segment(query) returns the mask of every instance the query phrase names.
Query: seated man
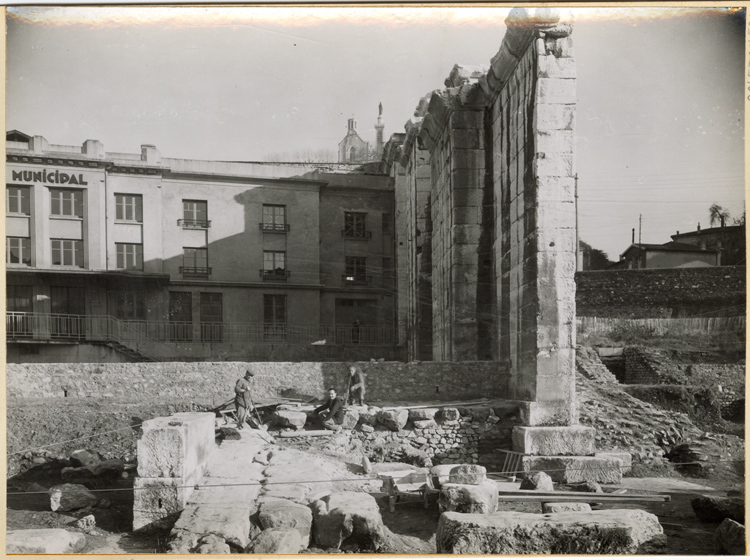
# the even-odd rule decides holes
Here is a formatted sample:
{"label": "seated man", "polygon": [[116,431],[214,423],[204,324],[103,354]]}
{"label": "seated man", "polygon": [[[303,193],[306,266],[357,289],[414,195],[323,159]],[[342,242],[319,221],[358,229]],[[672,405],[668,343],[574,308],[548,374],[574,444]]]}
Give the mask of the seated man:
{"label": "seated man", "polygon": [[317,418],[321,421],[324,428],[330,430],[338,430],[343,421],[344,415],[344,410],[342,401],[338,398],[334,388],[330,388],[328,392],[329,399],[322,405],[316,408],[313,412],[313,416]]}

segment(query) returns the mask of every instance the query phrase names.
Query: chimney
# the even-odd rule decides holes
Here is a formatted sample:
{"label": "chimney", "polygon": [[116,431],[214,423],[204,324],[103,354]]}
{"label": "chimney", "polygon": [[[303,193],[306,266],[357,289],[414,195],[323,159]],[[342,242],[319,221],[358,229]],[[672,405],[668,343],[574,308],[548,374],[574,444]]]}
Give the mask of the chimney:
{"label": "chimney", "polygon": [[632,233],[631,244],[634,244],[635,242],[635,230],[636,229],[632,228]]}
{"label": "chimney", "polygon": [[699,232],[701,231],[701,227],[699,222],[697,226],[697,231]]}
{"label": "chimney", "polygon": [[378,155],[382,155],[384,146],[383,137],[384,126],[382,118],[382,103],[379,103],[379,114],[375,125],[376,133],[376,146],[375,150]]}
{"label": "chimney", "polygon": [[679,235],[680,233],[678,229],[676,232],[676,235]]}

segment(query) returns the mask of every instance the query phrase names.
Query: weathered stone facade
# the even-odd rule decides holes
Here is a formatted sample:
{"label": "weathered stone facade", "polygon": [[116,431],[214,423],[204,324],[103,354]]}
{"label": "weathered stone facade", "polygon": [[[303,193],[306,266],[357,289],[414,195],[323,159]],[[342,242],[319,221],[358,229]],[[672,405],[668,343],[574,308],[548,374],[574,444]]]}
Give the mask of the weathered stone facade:
{"label": "weathered stone facade", "polygon": [[[410,134],[418,134],[418,145],[429,153],[431,191],[427,202],[419,186],[408,191],[407,205],[417,209],[406,215],[414,232],[424,208],[426,237],[407,237],[411,254],[428,252],[431,261],[432,359],[449,361],[498,360],[509,362],[510,376],[501,382],[509,398],[528,402],[528,425],[571,425],[578,421],[574,405],[575,302],[575,247],[576,233],[573,156],[576,89],[570,25],[560,21],[558,13],[548,9],[514,10],[506,21],[507,33],[487,72],[455,66],[446,82],[447,89],[432,92],[419,106],[408,126],[399,164],[409,170],[406,175],[418,179],[422,153],[409,140]],[[425,315],[416,312],[423,293],[412,279],[409,330],[409,357],[413,358],[424,339],[420,331]],[[418,262],[410,262],[410,274],[419,279]]]}

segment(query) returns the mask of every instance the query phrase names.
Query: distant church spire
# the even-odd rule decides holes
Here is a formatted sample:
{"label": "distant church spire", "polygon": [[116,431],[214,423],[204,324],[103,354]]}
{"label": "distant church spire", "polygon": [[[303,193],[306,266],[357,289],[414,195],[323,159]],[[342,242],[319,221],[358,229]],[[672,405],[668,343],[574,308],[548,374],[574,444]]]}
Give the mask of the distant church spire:
{"label": "distant church spire", "polygon": [[383,137],[384,126],[382,117],[383,109],[382,103],[380,101],[378,111],[379,109],[377,121],[375,125],[376,133],[376,139],[375,154],[377,158],[381,157],[383,150],[384,146]]}

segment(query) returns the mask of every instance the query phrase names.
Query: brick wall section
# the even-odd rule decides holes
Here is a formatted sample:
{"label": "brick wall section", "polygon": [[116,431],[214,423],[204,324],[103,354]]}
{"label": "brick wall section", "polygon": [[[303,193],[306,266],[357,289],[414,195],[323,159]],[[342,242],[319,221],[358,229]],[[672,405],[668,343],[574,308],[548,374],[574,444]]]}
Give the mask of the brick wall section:
{"label": "brick wall section", "polygon": [[575,276],[577,313],[581,316],[636,318],[661,317],[684,317],[701,315],[720,316],[744,315],[746,311],[746,271],[744,266],[687,269],[626,270],[577,272]]}
{"label": "brick wall section", "polygon": [[[192,402],[216,406],[232,398],[234,385],[249,366],[256,374],[254,396],[260,399],[271,399],[278,396],[308,395],[322,397],[328,387],[336,387],[342,394],[347,388],[349,363],[261,363],[224,362],[220,363],[119,363],[97,364],[7,364],[6,392],[8,403],[53,398],[115,400],[119,402]],[[507,366],[494,362],[472,362],[460,363],[432,362],[411,363],[389,362],[364,362],[359,364],[365,373],[368,400],[396,402],[440,401],[445,402],[487,396],[502,396],[500,387],[507,374]]]}

